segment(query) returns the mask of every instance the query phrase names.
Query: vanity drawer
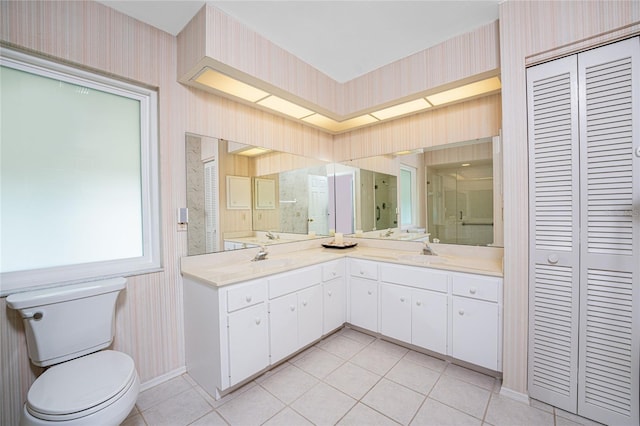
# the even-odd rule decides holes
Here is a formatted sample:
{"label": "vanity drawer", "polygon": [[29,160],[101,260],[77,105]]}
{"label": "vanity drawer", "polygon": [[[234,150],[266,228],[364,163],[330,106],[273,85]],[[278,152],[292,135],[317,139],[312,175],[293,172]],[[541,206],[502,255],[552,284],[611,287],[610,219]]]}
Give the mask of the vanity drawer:
{"label": "vanity drawer", "polygon": [[453,274],[453,293],[454,295],[495,302],[500,301],[501,281],[499,278],[487,278],[458,274]]}
{"label": "vanity drawer", "polygon": [[271,299],[309,287],[321,283],[321,266],[312,266],[276,275],[268,279],[269,297]]}
{"label": "vanity drawer", "polygon": [[398,266],[387,264],[380,264],[380,279],[385,282],[404,285],[423,289],[436,291],[445,293],[448,292],[448,274],[446,273],[419,267],[402,266]]}
{"label": "vanity drawer", "polygon": [[258,304],[266,300],[266,282],[263,280],[256,280],[230,288],[227,293],[227,309],[229,313],[240,309]]}
{"label": "vanity drawer", "polygon": [[350,275],[362,278],[377,280],[378,276],[377,262],[368,261],[364,260],[350,259]]}
{"label": "vanity drawer", "polygon": [[339,260],[337,261],[330,262],[322,265],[322,280],[326,282],[333,279],[341,277],[344,275],[344,260]]}

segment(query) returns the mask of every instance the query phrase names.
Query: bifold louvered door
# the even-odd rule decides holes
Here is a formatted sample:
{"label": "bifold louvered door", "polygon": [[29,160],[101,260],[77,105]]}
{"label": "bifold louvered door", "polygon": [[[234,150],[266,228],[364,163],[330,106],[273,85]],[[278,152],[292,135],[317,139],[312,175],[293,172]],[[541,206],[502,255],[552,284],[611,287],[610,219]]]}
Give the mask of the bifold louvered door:
{"label": "bifold louvered door", "polygon": [[640,422],[639,408],[640,400],[640,146],[639,138],[640,90],[640,41],[637,37],[530,68],[527,73],[528,87],[530,170],[530,257],[529,392],[531,396],[563,409],[607,424],[636,425]]}

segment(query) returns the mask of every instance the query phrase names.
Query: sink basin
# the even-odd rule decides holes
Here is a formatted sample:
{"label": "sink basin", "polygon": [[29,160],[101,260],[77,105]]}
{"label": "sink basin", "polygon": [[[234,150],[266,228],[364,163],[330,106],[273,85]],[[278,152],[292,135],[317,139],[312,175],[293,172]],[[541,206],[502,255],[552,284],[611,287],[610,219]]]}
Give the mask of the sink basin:
{"label": "sink basin", "polygon": [[440,256],[424,255],[417,254],[415,255],[404,255],[398,256],[398,260],[408,262],[417,263],[425,265],[438,264],[449,264],[450,262],[448,259]]}

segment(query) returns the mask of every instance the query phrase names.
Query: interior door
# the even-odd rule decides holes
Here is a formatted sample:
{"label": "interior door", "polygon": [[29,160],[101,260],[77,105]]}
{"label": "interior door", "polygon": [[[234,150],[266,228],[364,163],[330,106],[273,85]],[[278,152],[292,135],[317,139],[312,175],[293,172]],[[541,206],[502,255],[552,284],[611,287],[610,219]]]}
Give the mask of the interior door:
{"label": "interior door", "polygon": [[308,230],[313,231],[320,235],[329,235],[328,228],[328,181],[326,176],[312,175],[308,175],[309,196],[308,219]]}

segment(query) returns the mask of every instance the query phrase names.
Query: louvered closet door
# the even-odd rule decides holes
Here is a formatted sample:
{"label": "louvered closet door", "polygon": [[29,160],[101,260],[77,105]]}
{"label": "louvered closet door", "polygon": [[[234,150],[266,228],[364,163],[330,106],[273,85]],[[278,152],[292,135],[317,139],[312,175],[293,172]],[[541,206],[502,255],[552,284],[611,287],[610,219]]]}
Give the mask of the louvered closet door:
{"label": "louvered closet door", "polygon": [[579,167],[577,91],[577,59],[573,56],[530,68],[527,72],[530,179],[529,185],[530,215],[529,341],[528,383],[530,396],[575,413],[577,408],[579,269],[579,192],[578,179]]}
{"label": "louvered closet door", "polygon": [[640,154],[639,130],[640,98],[640,43],[638,37],[578,54],[581,164],[581,202],[582,206],[581,261],[579,388],[578,411],[580,415],[609,424],[638,424],[640,357],[639,333],[640,323],[639,307],[640,279]]}

